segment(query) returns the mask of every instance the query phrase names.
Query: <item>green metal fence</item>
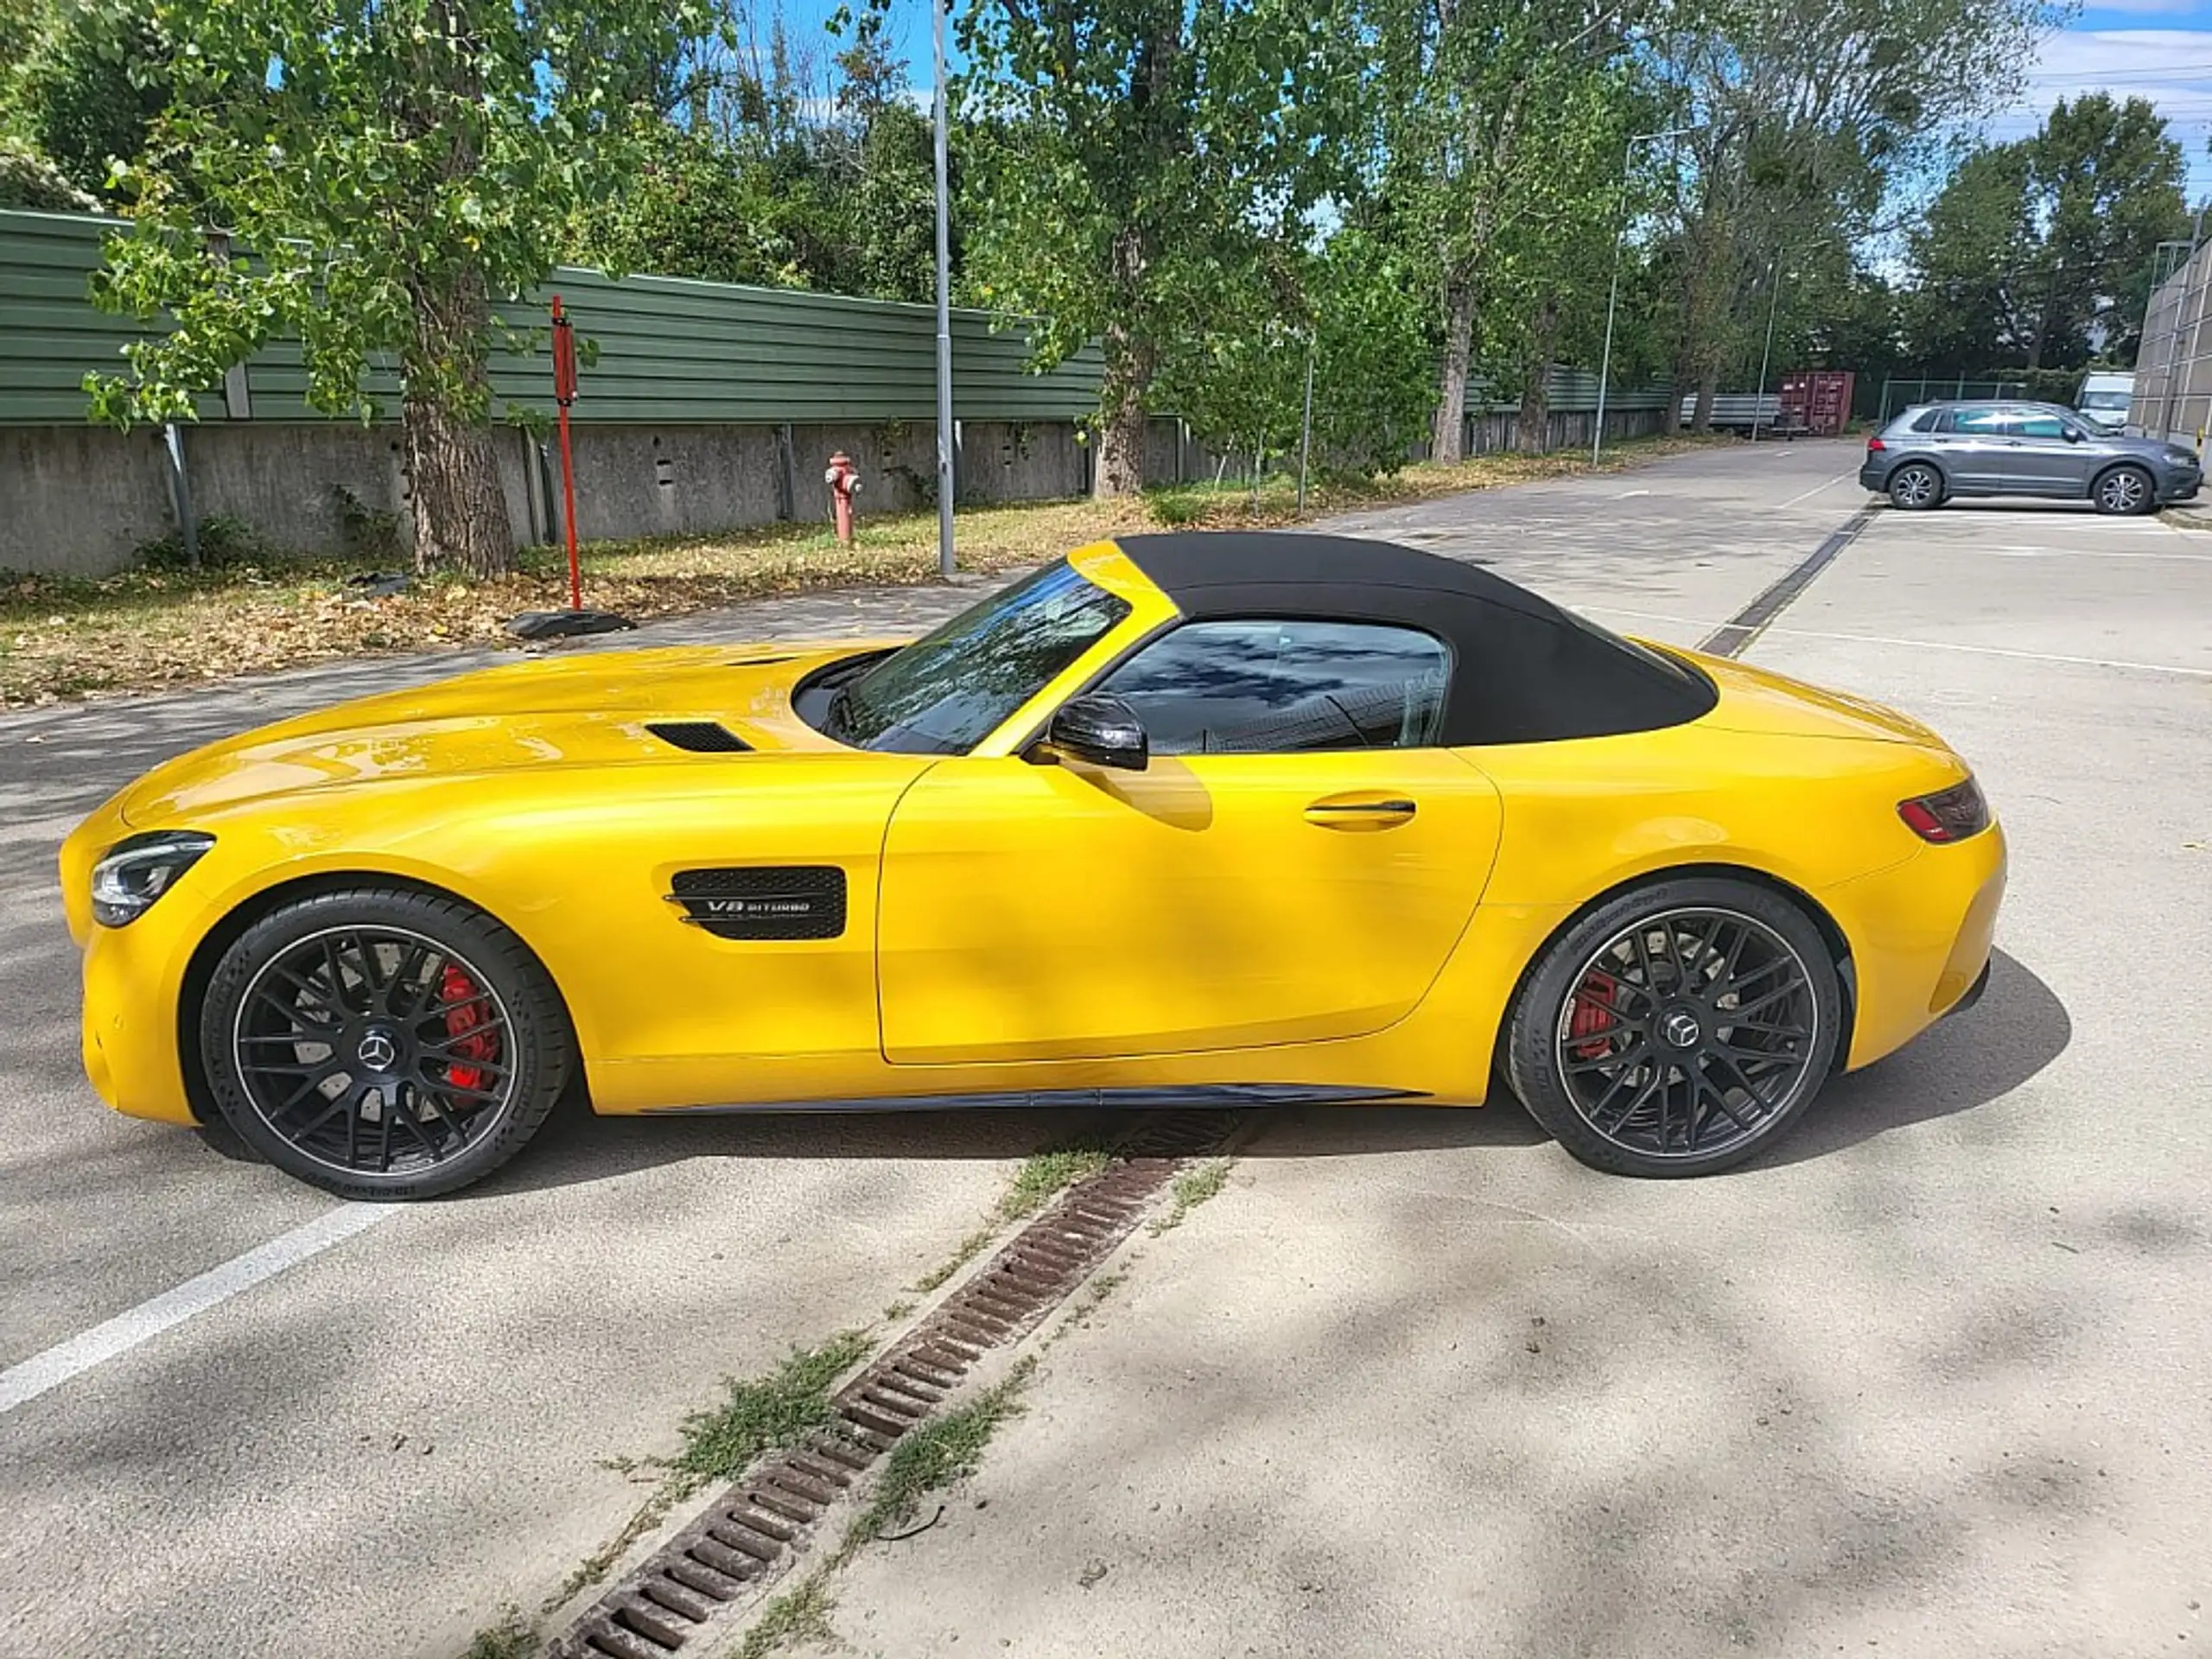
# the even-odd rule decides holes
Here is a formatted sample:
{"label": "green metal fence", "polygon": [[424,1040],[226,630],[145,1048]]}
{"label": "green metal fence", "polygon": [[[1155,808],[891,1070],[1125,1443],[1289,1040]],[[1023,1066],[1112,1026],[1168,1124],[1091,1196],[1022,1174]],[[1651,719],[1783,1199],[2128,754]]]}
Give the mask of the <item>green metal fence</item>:
{"label": "green metal fence", "polygon": [[[611,281],[596,272],[561,269],[542,293],[498,308],[505,327],[491,365],[497,403],[550,414],[551,376],[544,302],[556,291],[597,357],[583,374],[575,416],[579,422],[742,424],[933,419],[935,318],[930,307],[653,276]],[[119,371],[123,348],[148,326],[98,311],[87,299],[87,282],[117,222],[85,216],[0,211],[0,423],[82,423],[89,417],[81,381],[87,372]],[[1103,365],[1094,346],[1044,374],[1028,372],[1029,336],[1019,325],[995,330],[988,313],[957,310],[952,316],[955,413],[967,420],[1077,419],[1096,409]],[[306,402],[307,380],[297,342],[279,340],[197,401],[201,420],[295,421],[320,418]],[[397,379],[387,367],[369,377],[368,391],[392,410]]]}

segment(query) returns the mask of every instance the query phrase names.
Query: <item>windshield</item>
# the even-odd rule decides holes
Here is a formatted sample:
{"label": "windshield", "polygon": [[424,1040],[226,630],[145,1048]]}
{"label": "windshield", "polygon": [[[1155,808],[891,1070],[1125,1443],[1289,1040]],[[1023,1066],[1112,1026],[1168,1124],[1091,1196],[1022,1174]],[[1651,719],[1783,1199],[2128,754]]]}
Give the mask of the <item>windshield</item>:
{"label": "windshield", "polygon": [[826,735],[856,747],[905,753],[963,753],[974,747],[1130,613],[1128,603],[1091,585],[1064,562],[1044,569],[963,612],[920,639],[896,652],[836,693],[823,723]]}
{"label": "windshield", "polygon": [[2087,392],[2081,400],[2079,407],[2087,410],[2126,410],[2130,407],[2130,393],[2111,391],[2100,391]]}

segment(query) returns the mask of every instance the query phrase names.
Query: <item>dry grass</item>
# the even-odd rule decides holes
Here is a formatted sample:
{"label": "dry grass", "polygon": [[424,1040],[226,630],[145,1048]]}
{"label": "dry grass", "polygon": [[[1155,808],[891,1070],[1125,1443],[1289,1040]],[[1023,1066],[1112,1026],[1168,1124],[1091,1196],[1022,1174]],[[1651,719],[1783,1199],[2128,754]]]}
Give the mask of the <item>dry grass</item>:
{"label": "dry grass", "polygon": [[[362,599],[345,582],[361,563],[250,558],[201,570],[139,569],[95,581],[0,574],[0,707],[41,703],[92,693],[150,690],[341,658],[509,640],[501,625],[515,613],[565,603],[565,561],[556,549],[526,550],[516,572],[476,583],[441,573],[416,578],[406,594]],[[928,512],[863,520],[858,546],[841,549],[823,525],[777,525],[723,536],[594,544],[584,550],[587,602],[643,621],[724,607],[745,600],[861,583],[918,585],[936,575],[936,518]],[[1036,563],[1099,537],[1166,525],[1217,528],[1278,526],[1299,521],[1294,486],[1277,478],[1258,491],[1193,486],[1154,492],[1141,499],[974,508],[959,513],[958,543],[963,569],[985,572]],[[1485,455],[1451,467],[1417,465],[1382,481],[1316,487],[1305,518],[1588,472],[1587,457],[1574,451],[1541,456]],[[1671,437],[1627,443],[1605,457],[1610,471],[1716,441]]]}

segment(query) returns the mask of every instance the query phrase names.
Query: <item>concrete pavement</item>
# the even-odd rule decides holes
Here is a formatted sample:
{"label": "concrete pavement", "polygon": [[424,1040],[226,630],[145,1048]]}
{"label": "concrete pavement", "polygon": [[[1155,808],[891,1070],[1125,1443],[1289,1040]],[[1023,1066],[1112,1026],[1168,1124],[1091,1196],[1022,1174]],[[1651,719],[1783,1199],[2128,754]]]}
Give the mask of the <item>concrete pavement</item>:
{"label": "concrete pavement", "polygon": [[[944,1552],[973,1636],[982,1610],[1039,1608],[1021,1651],[1111,1652],[1115,1597],[1134,1620],[1182,1602],[1190,1652],[1243,1651],[1207,1634],[1243,1628],[1262,1651],[1360,1651],[1376,1629],[1500,1640],[1604,1583],[1605,1551],[1567,1559],[1594,1527],[1652,1600],[1690,1570],[1654,1544],[1651,1532],[1689,1526],[1700,1594],[1759,1569],[1724,1548],[1768,1528],[1802,1551],[1834,1535],[1883,1560],[1876,1507],[1852,1534],[1826,1465],[1794,1531],[1780,1517],[1797,1464],[1738,1421],[1766,1389],[1842,1387],[1830,1360],[1854,1319],[1893,1338],[1892,1260],[1941,1289],[1928,1319],[1968,1365],[2040,1305],[2010,1278],[1974,1208],[1996,1199],[1980,1158],[1916,1155],[1917,1137],[1991,1136],[2069,1053],[2067,1005],[2044,980],[2078,945],[2039,944],[2004,969],[1986,1009],[1840,1096],[1770,1170],[1688,1188],[1601,1181],[1567,1163],[1516,1114],[1342,1113],[1285,1119],[1243,1166],[1238,1184],[1163,1242],[1095,1337],[1068,1343],[987,1479],[1017,1478],[1027,1444],[1039,1471],[1106,1488],[1156,1467],[1184,1472],[1185,1508],[1219,1531],[1129,1516],[1173,1574],[1150,1586],[1127,1567],[1060,1607],[1053,1563],[955,1527],[867,1565],[849,1605],[878,1608],[890,1654],[935,1650],[905,1565]],[[0,1628],[40,1653],[449,1655],[499,1602],[536,1603],[626,1515],[639,1491],[597,1460],[661,1449],[720,1374],[763,1370],[789,1345],[862,1323],[973,1224],[1016,1160],[1067,1120],[983,1116],[563,1125],[477,1194],[400,1211],[0,1418]],[[114,1118],[76,1076],[73,975],[53,883],[52,849],[78,813],[162,755],[295,708],[468,664],[448,658],[323,670],[192,696],[42,710],[0,721],[0,1369],[42,1351],[333,1209],[329,1202],[200,1137]],[[1337,526],[1475,557],[1611,622],[1690,641],[1732,615],[1860,504],[1852,446],[1805,444],[1707,451],[1643,469],[1363,514]],[[776,601],[647,632],[638,643],[917,628],[969,601],[968,591],[926,589]],[[1402,1599],[1436,1605],[1441,1548],[1483,1575],[1493,1624],[1392,1625]],[[2203,1241],[2163,1198],[2139,1224],[2107,1215],[2083,1251],[2138,1230],[2198,1268]],[[1273,1628],[1255,1611],[1280,1588],[1294,1608],[1333,1594],[1350,1624]],[[1663,1455],[1618,1525],[1592,1518],[1641,1448]],[[1419,1548],[1363,1503],[1406,1483],[1422,1492]],[[1879,582],[1827,632],[1904,629]],[[1922,1204],[1962,1207],[1975,1249],[1921,1237]],[[1048,1487],[1029,1548],[1065,1545],[1068,1490]],[[1822,1446],[1859,1444],[1859,1421],[1823,1392]],[[2146,926],[2181,927],[2190,913],[2145,888],[2131,893]],[[1893,696],[1974,741],[1931,696],[1941,675]],[[1344,1528],[1395,1540],[1321,1567]],[[2202,597],[2183,585],[2140,599],[2144,622]],[[1989,599],[1979,563],[1954,608]],[[1540,1315],[1580,1336],[1518,1337]],[[2069,590],[2047,601],[2073,623],[2087,597]],[[2056,1177],[2005,1166],[2038,1199]],[[1972,1533],[1936,1505],[1927,1532]],[[1752,653],[1789,666],[1779,630]],[[1121,1524],[1105,1497],[1085,1525]],[[1855,568],[1855,548],[1813,594]]]}
{"label": "concrete pavement", "polygon": [[[2210,1223],[2212,1021],[2195,969],[2212,921],[2212,537],[2061,509],[1982,505],[1925,518],[1885,512],[1748,653],[1755,661],[1890,701],[1930,719],[1974,760],[2012,838],[2012,879],[1993,982],[1982,1006],[1828,1092],[1785,1145],[1746,1171],[1703,1183],[1627,1183],[1577,1167],[1510,1108],[1465,1118],[1410,1110],[1289,1114],[1249,1147],[1224,1192],[1151,1244],[1106,1309],[1052,1348],[1020,1417],[933,1529],[864,1552],[836,1583],[838,1634],[866,1655],[1598,1655],[2126,1656],[2187,1653],[2212,1638]],[[1606,620],[1676,626],[1698,607],[1669,598],[1611,605]]]}

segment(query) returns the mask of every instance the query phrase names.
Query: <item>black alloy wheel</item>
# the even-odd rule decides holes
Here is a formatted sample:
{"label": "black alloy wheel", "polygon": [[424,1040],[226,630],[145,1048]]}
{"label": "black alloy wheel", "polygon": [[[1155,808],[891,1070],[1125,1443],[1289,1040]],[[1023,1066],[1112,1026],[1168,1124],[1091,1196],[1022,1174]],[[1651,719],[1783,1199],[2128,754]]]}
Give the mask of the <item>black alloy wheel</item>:
{"label": "black alloy wheel", "polygon": [[1714,1173],[1747,1160],[1806,1107],[1828,1073],[1840,1035],[1841,988],[1823,939],[1802,912],[1780,895],[1751,883],[1699,878],[1662,882],[1623,896],[1586,918],[1547,951],[1516,1009],[1508,1057],[1511,1082],[1534,1116],[1581,1161],[1616,1173],[1658,1177]]}
{"label": "black alloy wheel", "polygon": [[319,895],[282,907],[245,930],[217,965],[201,1011],[201,1058],[217,1103],[233,1129],[288,1173],[350,1198],[393,1198],[435,1196],[477,1180],[518,1152],[549,1115],[573,1068],[567,1024],[549,979],[522,943],[493,919],[456,902],[403,889],[370,888]]}
{"label": "black alloy wheel", "polygon": [[2129,516],[2148,512],[2154,504],[2154,484],[2149,474],[2138,467],[2122,466],[2112,469],[2097,479],[2092,498],[2099,512],[2116,516]]}
{"label": "black alloy wheel", "polygon": [[1923,462],[1907,462],[1895,469],[1887,481],[1886,492],[1892,505],[1904,511],[1923,511],[1937,506],[1943,496],[1942,477],[1933,467]]}

